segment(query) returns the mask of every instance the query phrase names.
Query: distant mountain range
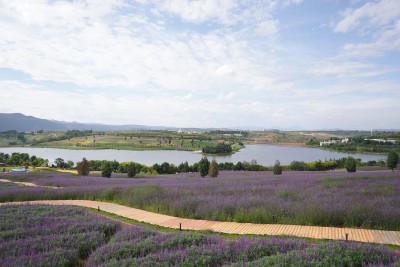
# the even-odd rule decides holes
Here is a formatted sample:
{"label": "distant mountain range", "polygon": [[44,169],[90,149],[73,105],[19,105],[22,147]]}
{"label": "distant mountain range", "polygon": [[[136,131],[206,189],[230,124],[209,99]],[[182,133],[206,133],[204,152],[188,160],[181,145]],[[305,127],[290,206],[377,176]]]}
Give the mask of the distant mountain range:
{"label": "distant mountain range", "polygon": [[15,130],[19,132],[44,131],[56,131],[79,130],[107,131],[111,131],[116,130],[116,131],[131,130],[156,130],[177,129],[179,128],[160,126],[132,125],[112,125],[89,123],[68,122],[42,119],[31,116],[27,116],[23,114],[19,113],[0,113],[0,132],[11,130]]}
{"label": "distant mountain range", "polygon": [[182,129],[199,132],[213,130],[244,130],[261,131],[265,128],[254,126],[247,126],[223,128],[188,128],[159,126],[137,125],[133,124],[129,125],[113,125],[90,123],[67,122],[63,121],[51,120],[37,118],[32,116],[28,116],[20,113],[0,113],[0,132],[11,130],[15,130],[19,132],[44,131],[56,131],[79,130],[108,131],[117,131],[140,130],[177,130]]}
{"label": "distant mountain range", "polygon": [[[108,131],[117,131],[140,130],[175,130],[182,129],[199,132],[213,130],[237,130],[264,131],[262,130],[271,131],[294,131],[298,130],[307,131],[298,126],[294,126],[285,128],[268,128],[268,129],[256,126],[240,126],[234,127],[212,128],[187,128],[173,127],[159,126],[137,125],[133,124],[127,125],[113,125],[90,123],[67,122],[63,121],[51,120],[37,118],[32,116],[28,116],[20,113],[0,113],[0,132],[11,130],[15,130],[19,132],[44,131],[56,131],[79,130]],[[398,132],[400,129],[374,129],[373,132]],[[347,131],[349,130],[333,129],[318,130],[321,131]],[[318,131],[317,129],[312,131]]]}

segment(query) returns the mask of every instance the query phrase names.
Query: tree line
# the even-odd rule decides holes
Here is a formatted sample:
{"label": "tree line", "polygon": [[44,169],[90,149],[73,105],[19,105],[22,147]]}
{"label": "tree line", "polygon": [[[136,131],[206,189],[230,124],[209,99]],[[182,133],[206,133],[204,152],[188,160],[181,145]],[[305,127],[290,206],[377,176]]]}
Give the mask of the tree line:
{"label": "tree line", "polygon": [[[198,172],[203,176],[218,177],[218,171],[224,170],[237,171],[266,171],[270,169],[276,174],[281,174],[283,170],[288,171],[324,171],[338,169],[345,169],[350,172],[355,172],[357,167],[368,166],[386,166],[390,169],[395,169],[399,161],[399,156],[397,152],[390,151],[386,161],[374,161],[362,162],[361,159],[357,159],[350,157],[325,161],[316,161],[312,162],[294,161],[287,165],[281,165],[279,161],[276,161],[275,166],[269,167],[259,164],[255,160],[239,162],[235,164],[231,162],[225,162],[217,163],[215,159],[210,162],[207,157],[203,157],[200,161],[190,165],[187,161],[176,165],[165,162],[161,164],[156,163],[150,166],[134,162],[122,162],[102,160],[83,160],[76,165],[71,161],[65,161],[61,158],[55,159],[55,165],[51,166],[63,169],[72,169],[76,168],[80,173],[88,173],[92,171],[100,171],[104,177],[111,177],[111,173],[125,173],[130,177],[141,177],[160,174],[170,174],[194,172]],[[35,167],[42,166],[48,166],[48,160],[34,156],[31,156],[27,153],[14,153],[10,154],[0,153],[0,162],[2,165],[15,166]],[[84,168],[81,172],[79,168]]]}
{"label": "tree line", "polygon": [[14,166],[22,166],[27,167],[32,166],[34,167],[47,165],[49,160],[34,156],[31,156],[27,153],[12,153],[11,155],[4,153],[0,153],[0,161],[3,165]]}

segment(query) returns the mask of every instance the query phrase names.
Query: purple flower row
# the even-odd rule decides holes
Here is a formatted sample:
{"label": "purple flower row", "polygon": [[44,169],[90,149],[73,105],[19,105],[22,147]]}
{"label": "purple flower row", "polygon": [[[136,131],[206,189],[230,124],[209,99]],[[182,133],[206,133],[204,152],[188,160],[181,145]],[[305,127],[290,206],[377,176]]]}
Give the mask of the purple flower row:
{"label": "purple flower row", "polygon": [[79,260],[88,257],[91,252],[99,246],[106,243],[111,236],[120,228],[120,224],[99,216],[87,213],[89,212],[82,208],[64,206],[60,207],[39,205],[7,205],[0,207],[1,220],[0,221],[0,266],[70,266],[78,264]]}
{"label": "purple flower row", "polygon": [[109,243],[98,249],[90,256],[87,262],[87,266],[100,266],[104,267],[119,266],[223,266],[227,265],[238,266],[345,266],[390,265],[400,264],[400,258],[398,254],[383,247],[368,244],[339,242],[328,242],[317,245],[306,243],[300,239],[280,238],[251,238],[245,237],[234,239],[223,238],[219,236],[194,233],[164,233],[156,231],[152,231],[142,227],[133,226],[116,234]]}
{"label": "purple flower row", "polygon": [[316,172],[285,172],[280,176],[276,176],[269,172],[244,172],[222,171],[218,178],[202,178],[196,173],[152,177],[136,179],[121,178],[83,177],[69,174],[55,173],[43,173],[44,177],[32,176],[28,174],[3,175],[9,179],[22,179],[42,185],[60,186],[60,189],[13,187],[2,191],[0,183],[0,201],[10,201],[44,199],[92,199],[117,202],[126,205],[181,217],[198,218],[214,220],[262,223],[278,223],[312,225],[343,226],[393,230],[400,230],[400,193],[400,173],[388,171],[347,173],[338,171]]}

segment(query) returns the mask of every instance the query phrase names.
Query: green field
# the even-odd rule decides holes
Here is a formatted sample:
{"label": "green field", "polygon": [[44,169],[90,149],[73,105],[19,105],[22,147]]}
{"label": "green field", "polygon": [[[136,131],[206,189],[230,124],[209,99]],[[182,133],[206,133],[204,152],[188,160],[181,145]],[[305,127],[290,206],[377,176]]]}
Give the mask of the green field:
{"label": "green field", "polygon": [[[263,144],[306,145],[318,148],[321,141],[338,140],[349,138],[350,142],[327,145],[322,148],[336,151],[370,153],[386,153],[391,150],[400,151],[400,134],[395,132],[375,132],[373,136],[368,131],[280,131],[276,130],[260,131],[236,131],[232,130],[192,131],[162,130],[130,131],[122,131],[100,132],[71,130],[62,132],[41,132],[21,133],[10,131],[0,133],[0,147],[19,146],[28,146],[73,149],[110,149],[133,150],[171,150],[200,151],[207,147],[214,147],[222,143],[230,145],[233,153],[239,150],[246,144]],[[372,141],[367,139],[398,140],[395,144]]]}

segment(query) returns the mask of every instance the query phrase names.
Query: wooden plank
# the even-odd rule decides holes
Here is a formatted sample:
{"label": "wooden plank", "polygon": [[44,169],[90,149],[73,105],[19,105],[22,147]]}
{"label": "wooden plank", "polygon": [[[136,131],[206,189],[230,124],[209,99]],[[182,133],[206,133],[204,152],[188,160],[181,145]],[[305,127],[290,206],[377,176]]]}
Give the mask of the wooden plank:
{"label": "wooden plank", "polygon": [[345,240],[345,234],[349,233],[349,240],[364,242],[372,242],[376,243],[400,245],[400,231],[390,231],[344,228],[309,226],[270,224],[259,224],[226,222],[221,222],[202,220],[197,220],[181,218],[145,211],[116,204],[97,201],[83,200],[47,200],[45,201],[31,201],[7,203],[0,203],[0,205],[31,204],[68,205],[81,206],[91,208],[95,208],[99,207],[102,210],[135,220],[167,227],[179,228],[179,223],[182,223],[183,228],[189,229],[202,230],[208,229],[218,232],[242,234],[249,234],[286,235],[290,235],[302,237],[306,237],[320,239],[326,239]]}

